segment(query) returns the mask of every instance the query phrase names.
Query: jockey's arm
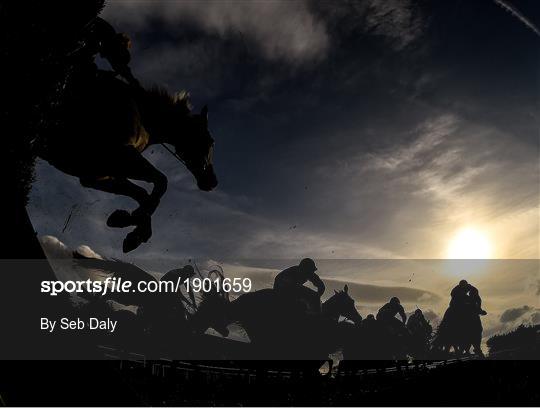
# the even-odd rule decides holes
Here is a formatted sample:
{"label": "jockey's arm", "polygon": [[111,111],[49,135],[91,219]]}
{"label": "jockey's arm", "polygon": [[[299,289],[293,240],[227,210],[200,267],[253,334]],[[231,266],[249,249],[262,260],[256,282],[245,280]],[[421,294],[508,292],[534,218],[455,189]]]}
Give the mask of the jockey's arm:
{"label": "jockey's arm", "polygon": [[98,17],[95,24],[95,30],[100,46],[99,52],[102,57],[108,60],[113,70],[127,81],[130,85],[140,86],[139,82],[133,75],[129,67],[129,63],[131,60],[131,55],[129,50],[131,46],[131,42],[128,36],[121,33],[117,33],[113,27],[106,21]]}
{"label": "jockey's arm", "polygon": [[481,303],[482,301],[477,288],[469,284],[469,291],[472,291],[472,293],[476,303],[477,303],[479,307],[481,307]]}
{"label": "jockey's arm", "polygon": [[325,286],[323,282],[320,278],[316,273],[312,273],[308,279],[317,289],[319,296],[323,295],[325,291]]}

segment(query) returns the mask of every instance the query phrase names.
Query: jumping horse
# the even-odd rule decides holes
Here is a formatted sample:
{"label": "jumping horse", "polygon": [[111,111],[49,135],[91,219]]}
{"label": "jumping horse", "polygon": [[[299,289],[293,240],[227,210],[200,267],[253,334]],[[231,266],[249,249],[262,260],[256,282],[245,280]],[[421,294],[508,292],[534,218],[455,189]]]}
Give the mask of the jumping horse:
{"label": "jumping horse", "polygon": [[[132,87],[106,72],[101,72],[83,92],[74,92],[64,105],[60,124],[53,133],[46,135],[38,150],[38,156],[66,174],[78,177],[82,186],[132,198],[138,203],[138,208],[131,213],[117,208],[109,217],[106,224],[110,227],[120,228],[136,226],[123,240],[123,251],[127,253],[148,241],[152,234],[151,218],[167,188],[167,177],[147,160],[142,154],[150,145],[162,144],[181,161],[194,176],[199,190],[210,191],[218,185],[213,166],[214,141],[208,129],[208,110],[206,106],[197,114],[192,114],[187,93],[171,94],[159,87],[147,89]],[[150,193],[130,180],[152,183],[153,187]]]}

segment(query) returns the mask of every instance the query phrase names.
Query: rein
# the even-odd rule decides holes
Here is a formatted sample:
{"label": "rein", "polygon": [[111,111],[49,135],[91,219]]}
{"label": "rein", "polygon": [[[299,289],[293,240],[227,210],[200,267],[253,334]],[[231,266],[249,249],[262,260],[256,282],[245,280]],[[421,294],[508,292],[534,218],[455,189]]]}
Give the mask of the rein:
{"label": "rein", "polygon": [[165,143],[161,143],[162,146],[173,156],[181,163],[184,165],[186,165],[186,164],[185,160],[181,158],[178,154],[169,148]]}

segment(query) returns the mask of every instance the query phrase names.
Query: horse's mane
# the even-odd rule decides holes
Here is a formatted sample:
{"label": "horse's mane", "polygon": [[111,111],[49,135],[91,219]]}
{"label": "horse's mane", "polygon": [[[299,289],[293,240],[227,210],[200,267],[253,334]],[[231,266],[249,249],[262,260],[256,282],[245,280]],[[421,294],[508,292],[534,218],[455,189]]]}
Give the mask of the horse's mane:
{"label": "horse's mane", "polygon": [[188,92],[184,90],[174,94],[171,94],[165,87],[154,85],[146,90],[145,101],[150,108],[156,112],[166,112],[172,109],[179,110],[187,117],[191,112],[191,107],[190,96]]}

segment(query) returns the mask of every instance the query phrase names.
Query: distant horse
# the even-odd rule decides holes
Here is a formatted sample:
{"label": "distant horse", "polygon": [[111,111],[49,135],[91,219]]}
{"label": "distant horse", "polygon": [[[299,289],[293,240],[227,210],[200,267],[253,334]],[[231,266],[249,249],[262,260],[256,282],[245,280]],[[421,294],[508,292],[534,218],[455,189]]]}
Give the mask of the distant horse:
{"label": "distant horse", "polygon": [[481,342],[483,329],[480,317],[475,307],[466,306],[462,308],[449,307],[445,313],[441,322],[436,332],[432,345],[434,351],[439,351],[448,353],[452,348],[457,355],[469,352],[472,346],[476,354],[482,355]]}
{"label": "distant horse", "polygon": [[407,324],[407,328],[409,332],[409,349],[408,354],[415,359],[427,359],[430,351],[431,342],[433,334],[433,329],[429,322],[425,320],[413,320],[410,316]]}
{"label": "distant horse", "polygon": [[[123,252],[130,252],[151,237],[151,218],[167,188],[167,177],[142,156],[142,152],[153,144],[168,144],[174,147],[176,156],[196,178],[199,189],[209,191],[217,186],[217,179],[212,164],[214,141],[208,130],[208,111],[205,106],[199,114],[191,114],[187,94],[174,96],[159,88],[148,89],[133,88],[106,72],[101,72],[93,82],[78,94],[74,91],[72,96],[64,105],[60,126],[51,133],[46,134],[38,148],[38,156],[65,173],[78,177],[83,186],[115,194],[128,196],[138,202],[139,207],[130,214],[124,210],[115,210],[106,221],[109,227],[137,226],[123,241]],[[130,179],[152,183],[154,188],[149,195],[143,188],[131,182]]]}
{"label": "distant horse", "polygon": [[[349,329],[349,333],[346,337],[347,341],[343,350],[343,356],[345,361],[390,361],[406,359],[411,354],[412,340],[411,334],[408,329],[404,326],[400,328],[386,326],[381,322],[374,319],[368,319],[359,324]],[[357,364],[344,362],[341,367],[355,367]],[[371,365],[366,363],[368,367]]]}
{"label": "distant horse", "polygon": [[355,307],[354,300],[348,295],[348,286],[336,293],[322,304],[321,314],[309,314],[295,302],[291,302],[274,289],[265,289],[241,295],[235,301],[229,301],[216,295],[205,297],[191,320],[193,330],[198,333],[203,333],[209,328],[213,328],[225,336],[228,334],[227,325],[236,322],[245,330],[251,342],[255,359],[327,359],[329,353],[334,352],[340,343],[338,319],[344,317],[354,322],[358,322],[362,319]]}

